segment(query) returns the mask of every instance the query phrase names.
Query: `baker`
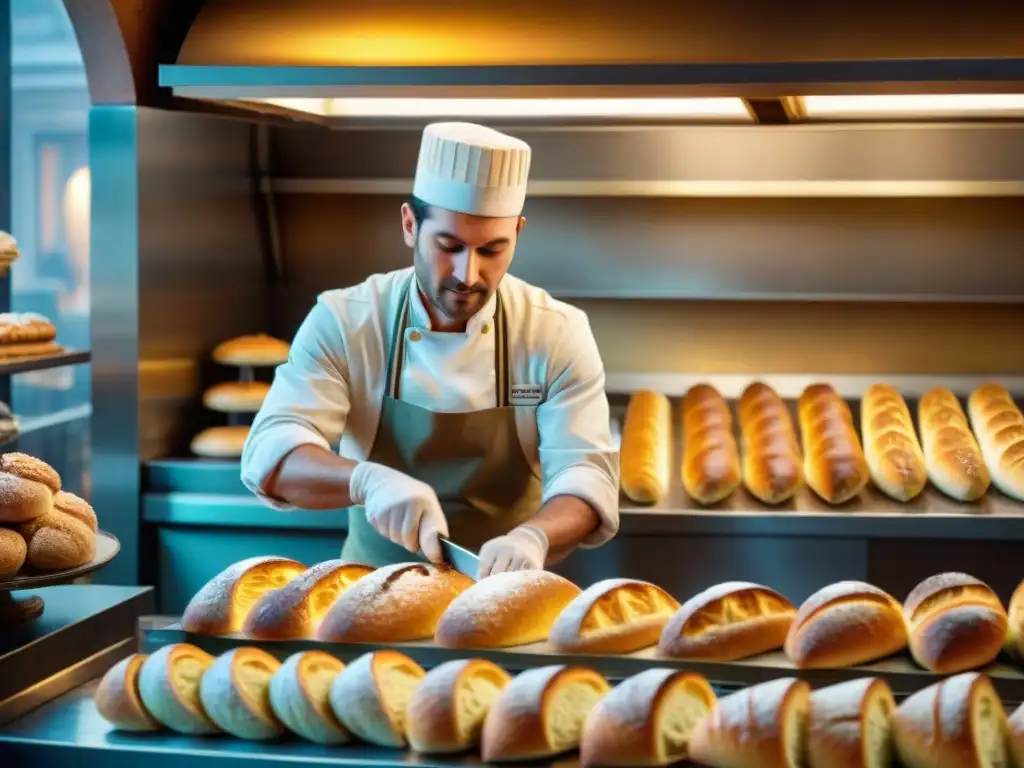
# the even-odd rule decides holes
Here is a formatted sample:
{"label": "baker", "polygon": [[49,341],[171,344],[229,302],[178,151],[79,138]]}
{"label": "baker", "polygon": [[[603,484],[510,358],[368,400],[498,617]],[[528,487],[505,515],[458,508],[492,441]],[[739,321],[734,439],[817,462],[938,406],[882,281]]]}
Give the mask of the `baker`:
{"label": "baker", "polygon": [[522,216],[531,157],[529,144],[494,130],[469,123],[436,123],[424,129],[411,200],[400,207],[404,243],[413,251],[413,267],[374,276],[355,286],[323,292],[295,335],[288,362],[280,366],[245,444],[241,465],[242,482],[266,503],[277,508],[321,510],[353,506],[342,558],[377,566],[411,560],[413,554],[442,563],[441,536],[480,553],[480,578],[501,571],[543,568],[580,546],[595,547],[609,540],[618,528],[618,455],[611,439],[603,365],[585,313],[507,273],[526,219]]}

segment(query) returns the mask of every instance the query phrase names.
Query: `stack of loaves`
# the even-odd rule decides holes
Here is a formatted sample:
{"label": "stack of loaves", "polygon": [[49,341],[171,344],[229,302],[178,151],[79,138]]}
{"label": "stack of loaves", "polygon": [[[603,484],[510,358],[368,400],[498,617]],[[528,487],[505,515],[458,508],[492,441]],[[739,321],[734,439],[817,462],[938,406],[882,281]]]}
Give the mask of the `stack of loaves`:
{"label": "stack of loaves", "polygon": [[89,562],[94,557],[97,525],[97,518],[91,506],[77,495],[61,490],[61,478],[53,468],[39,459],[20,453],[0,454],[0,580],[12,578],[25,566],[38,571],[55,571],[76,567]]}
{"label": "stack of loaves", "polygon": [[[239,380],[219,383],[207,389],[203,395],[203,405],[210,410],[226,414],[231,422],[240,417],[249,417],[258,412],[271,386],[254,378],[254,368],[277,366],[287,361],[290,348],[288,343],[264,334],[255,334],[237,337],[223,342],[215,347],[211,359],[222,365],[237,368],[240,373]],[[232,423],[228,425],[208,428],[195,435],[190,446],[194,454],[208,458],[234,459],[240,457],[249,429],[248,425]]]}

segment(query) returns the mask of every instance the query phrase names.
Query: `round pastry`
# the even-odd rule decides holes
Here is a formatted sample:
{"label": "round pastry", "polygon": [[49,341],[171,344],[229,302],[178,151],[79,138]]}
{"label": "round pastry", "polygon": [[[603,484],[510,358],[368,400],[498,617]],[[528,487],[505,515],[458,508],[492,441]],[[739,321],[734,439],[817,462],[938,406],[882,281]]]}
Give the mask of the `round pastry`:
{"label": "round pastry", "polygon": [[95,555],[96,534],[84,523],[72,516],[55,510],[19,526],[18,530],[25,539],[27,546],[26,563],[33,568],[46,571],[63,570],[80,566],[90,562]]}
{"label": "round pastry", "polygon": [[98,531],[98,522],[96,514],[92,506],[83,499],[67,491],[60,491],[54,497],[54,507],[56,511],[69,515],[85,525],[94,533]]}
{"label": "round pastry", "polygon": [[143,664],[148,657],[146,654],[136,653],[120,661],[103,676],[95,695],[95,704],[100,715],[118,729],[125,731],[155,731],[161,728],[160,724],[145,708],[139,695],[138,686],[138,676]]}
{"label": "round pastry", "polygon": [[284,729],[271,708],[268,691],[271,679],[281,666],[280,662],[266,651],[252,647],[241,647],[221,655],[204,672],[200,681],[200,700],[209,718],[224,731],[240,739],[251,740],[269,740],[282,734]]}
{"label": "round pastry", "polygon": [[216,346],[212,353],[212,358],[215,362],[226,365],[239,366],[276,366],[287,361],[290,349],[290,345],[286,342],[264,334],[253,334],[240,336],[223,342]]}
{"label": "round pastry", "polygon": [[210,387],[203,395],[203,405],[210,410],[228,413],[254,413],[258,412],[270,389],[270,385],[264,382],[253,381],[249,382],[224,382]]}
{"label": "round pastry", "polygon": [[270,705],[275,715],[292,732],[317,744],[328,745],[342,744],[351,741],[351,736],[338,720],[330,706],[329,691],[334,680],[344,668],[344,664],[332,656],[322,651],[313,650],[294,654],[288,658],[271,679],[269,690]]}
{"label": "round pastry", "polygon": [[186,735],[199,735],[217,733],[218,729],[205,712],[200,697],[200,681],[204,673],[215,660],[211,655],[191,644],[181,643],[165,646],[152,654],[144,661],[138,676],[138,687],[141,700],[146,709],[153,717],[167,728]]}
{"label": "round pastry", "polygon": [[190,446],[193,453],[201,457],[235,459],[241,457],[244,445],[250,429],[248,426],[226,426],[222,427],[214,427],[203,430],[194,437]]}
{"label": "round pastry", "polygon": [[61,479],[58,473],[47,463],[39,459],[20,452],[0,453],[0,472],[15,475],[24,479],[40,483],[46,486],[55,494],[61,490]]}
{"label": "round pastry", "polygon": [[22,453],[0,454],[0,524],[26,522],[53,511],[53,497],[60,489],[61,481],[57,472],[45,462]]}
{"label": "round pastry", "polygon": [[24,563],[27,555],[27,546],[23,537],[16,531],[0,527],[0,582],[16,575]]}

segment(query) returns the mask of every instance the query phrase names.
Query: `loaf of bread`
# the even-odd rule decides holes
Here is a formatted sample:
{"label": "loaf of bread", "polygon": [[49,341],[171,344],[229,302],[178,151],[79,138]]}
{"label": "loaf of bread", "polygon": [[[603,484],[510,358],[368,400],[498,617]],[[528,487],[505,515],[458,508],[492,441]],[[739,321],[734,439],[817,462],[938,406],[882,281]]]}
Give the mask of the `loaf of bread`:
{"label": "loaf of bread", "polygon": [[580,748],[580,763],[585,766],[659,766],[672,764],[686,759],[690,734],[697,723],[709,713],[716,703],[716,696],[705,678],[695,673],[669,669],[656,668],[643,671],[623,681],[598,701],[585,723]]}
{"label": "loaf of bread", "polygon": [[0,527],[0,581],[4,581],[15,576],[24,564],[27,553],[27,546],[23,537],[16,531]]}
{"label": "loaf of bread", "polygon": [[608,683],[598,672],[582,667],[554,665],[527,670],[516,676],[502,691],[487,713],[482,733],[481,754],[484,762],[518,762],[556,756],[579,747],[584,724],[596,704],[611,689]]}
{"label": "loaf of bread", "polygon": [[883,384],[874,384],[867,389],[861,400],[861,426],[864,443],[864,449],[871,479],[878,488],[889,497],[902,502],[910,501],[922,492],[927,484],[927,473],[923,451],[917,437],[910,412],[902,395],[893,387]]}
{"label": "loaf of bread", "polygon": [[1007,611],[1008,617],[1005,649],[1010,656],[1020,664],[1024,664],[1024,580],[1018,584],[1014,591],[1009,602]]}
{"label": "loaf of bread", "polygon": [[797,434],[788,406],[771,387],[756,381],[745,389],[737,405],[741,437],[742,471],[745,486],[751,494],[766,504],[779,504],[791,498],[803,483],[801,454]]}
{"label": "loaf of bread", "polygon": [[968,423],[967,417],[957,397],[949,390],[943,387],[937,387],[925,392],[918,404],[918,418],[924,455],[929,478],[936,487],[951,498],[966,502],[975,501],[984,495],[990,485],[990,475],[982,456],[980,447]]}
{"label": "loaf of bread", "polygon": [[803,768],[806,762],[805,724],[809,703],[810,688],[806,682],[792,678],[781,678],[747,688],[719,699],[709,715],[698,722],[691,735],[689,746],[690,761],[715,768]]}
{"label": "loaf of bread", "polygon": [[225,426],[211,427],[201,431],[191,440],[190,449],[195,455],[206,458],[225,459],[240,458],[250,430],[249,426],[237,425],[239,426]]}
{"label": "loaf of bread", "polygon": [[339,721],[350,733],[368,743],[383,747],[402,748],[406,746],[406,709],[410,698],[424,677],[426,672],[414,661],[398,651],[383,650],[362,655],[343,669],[334,679],[329,690],[330,704]]}
{"label": "loaf of bread", "polygon": [[828,384],[814,384],[805,389],[798,401],[798,411],[804,459],[804,477],[809,487],[827,503],[837,505],[853,499],[863,490],[869,479],[869,471],[848,404]]}
{"label": "loaf of bread", "polygon": [[211,356],[215,362],[225,365],[244,367],[275,366],[287,362],[290,350],[289,343],[261,333],[239,336],[222,342],[215,347]]}
{"label": "loaf of bread", "polygon": [[314,565],[278,589],[266,592],[254,603],[248,612],[242,627],[242,633],[247,637],[260,640],[277,640],[313,637],[320,624],[337,597],[363,576],[373,572],[373,567],[341,560],[331,560]]}
{"label": "loaf of bread", "polygon": [[138,675],[138,691],[143,705],[150,715],[167,728],[186,735],[199,735],[217,733],[218,729],[205,712],[200,697],[200,681],[205,672],[215,660],[211,655],[191,644],[181,643],[162,647],[145,659]]}
{"label": "loaf of bread", "polygon": [[139,695],[138,676],[144,662],[148,658],[146,654],[135,653],[123,659],[106,672],[102,678],[95,694],[95,703],[98,713],[118,730],[139,732],[160,730],[161,724],[148,713]]}
{"label": "loaf of bread", "polygon": [[1019,768],[1024,765],[1024,703],[1016,708],[1007,720],[1008,742],[1008,746],[1013,759],[1013,765]]}
{"label": "loaf of bread", "polygon": [[683,436],[682,481],[687,494],[698,503],[708,505],[723,501],[738,488],[742,481],[738,447],[733,431],[733,419],[727,402],[712,386],[703,384],[692,387],[684,397],[682,405],[682,430]]}
{"label": "loaf of bread", "polygon": [[224,635],[237,633],[241,630],[249,611],[265,593],[281,588],[306,570],[304,565],[288,558],[273,556],[262,556],[250,558],[234,563],[209,580],[193,597],[184,610],[181,622],[182,628],[187,632],[204,635]]}
{"label": "loaf of bread", "polygon": [[913,589],[904,603],[904,616],[908,627],[910,648],[914,658],[922,667],[939,674],[948,675],[985,666],[995,660],[1007,637],[1007,615],[997,595],[982,581],[963,573],[943,573],[926,579]]}
{"label": "loaf of bread", "polygon": [[448,661],[429,671],[413,693],[406,710],[406,734],[410,747],[417,752],[427,754],[457,753],[476,747],[480,742],[484,720],[499,695],[511,680],[511,676],[492,662],[480,659]]}
{"label": "loaf of bread", "polygon": [[17,530],[24,537],[27,547],[26,564],[37,570],[46,571],[55,571],[73,568],[89,563],[95,555],[96,533],[77,518],[60,511],[55,507],[46,513],[18,526]]}
{"label": "loaf of bread", "polygon": [[220,729],[240,739],[251,740],[267,740],[275,738],[284,732],[284,728],[270,707],[269,692],[270,680],[282,665],[275,657],[258,648],[240,647],[221,655],[205,670],[200,682],[200,700],[207,715]]}
{"label": "loaf of bread", "polygon": [[726,582],[707,589],[685,602],[666,625],[659,642],[658,651],[666,657],[721,661],[732,661],[776,650],[783,646],[788,630],[796,614],[796,608],[781,594],[762,585],[746,582]]}
{"label": "loaf of bread", "polygon": [[986,384],[975,390],[969,398],[968,407],[971,423],[993,483],[1004,494],[1018,500],[1024,500],[1024,416],[1008,391],[1000,385]]}
{"label": "loaf of bread", "polygon": [[270,707],[277,719],[289,730],[299,736],[317,744],[328,745],[344,744],[350,741],[350,734],[338,720],[330,705],[329,692],[331,684],[344,667],[343,663],[329,654],[316,650],[311,650],[290,655],[271,678],[268,693]]}
{"label": "loaf of bread", "polygon": [[894,696],[886,680],[878,678],[862,678],[844,682],[814,691],[811,695],[807,720],[807,748],[808,768],[891,768],[893,754],[890,718],[896,707]]}
{"label": "loaf of bread", "polygon": [[61,490],[61,480],[59,474],[45,462],[22,453],[0,454],[0,524],[25,523],[53,511],[54,495]]}
{"label": "loaf of bread", "polygon": [[542,570],[499,572],[478,582],[454,599],[436,624],[435,639],[438,644],[450,648],[495,648],[530,644],[546,639],[559,615],[581,591],[576,585],[561,576]]}
{"label": "loaf of bread", "polygon": [[801,606],[789,630],[784,647],[787,654],[797,668],[832,668],[852,666],[882,658],[906,649],[908,640],[901,605],[887,593],[867,583],[856,581],[844,581],[827,586],[810,596]]}
{"label": "loaf of bread", "polygon": [[18,313],[6,312],[0,314],[0,345],[15,346],[33,343],[53,342],[57,334],[55,326],[49,318],[37,313]]}
{"label": "loaf of bread", "polygon": [[556,650],[569,653],[629,653],[656,644],[668,621],[681,605],[661,588],[646,582],[630,579],[607,579],[596,583],[579,594],[563,610],[554,623],[548,639]]}
{"label": "loaf of bread", "polygon": [[401,563],[380,568],[356,581],[335,600],[316,631],[316,638],[329,642],[401,642],[428,638],[432,636],[444,611],[455,598],[473,585],[472,579],[450,568],[420,563]]}
{"label": "loaf of bread", "polygon": [[243,382],[239,381],[229,381],[212,386],[204,392],[202,400],[205,407],[214,411],[228,413],[257,413],[270,390],[270,385],[264,382],[256,381]]}
{"label": "loaf of bread", "polygon": [[639,391],[632,395],[628,404],[624,421],[620,451],[620,482],[622,490],[632,501],[642,504],[654,504],[662,500],[668,492],[673,451],[671,407],[668,398],[662,394],[650,391]]}
{"label": "loaf of bread", "polygon": [[901,766],[908,768],[1004,768],[1010,764],[1006,740],[1006,715],[1001,701],[987,676],[975,673],[964,673],[939,682],[908,697],[896,710],[891,720],[894,742]]}

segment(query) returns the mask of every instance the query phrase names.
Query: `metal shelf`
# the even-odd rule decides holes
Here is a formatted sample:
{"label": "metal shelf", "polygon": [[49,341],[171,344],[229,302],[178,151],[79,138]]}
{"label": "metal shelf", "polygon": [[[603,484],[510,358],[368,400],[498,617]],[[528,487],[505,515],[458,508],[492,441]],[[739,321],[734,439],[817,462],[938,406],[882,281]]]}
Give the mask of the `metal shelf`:
{"label": "metal shelf", "polygon": [[87,351],[65,350],[58,353],[51,355],[17,358],[0,359],[0,375],[8,375],[87,363],[91,361],[91,352]]}

